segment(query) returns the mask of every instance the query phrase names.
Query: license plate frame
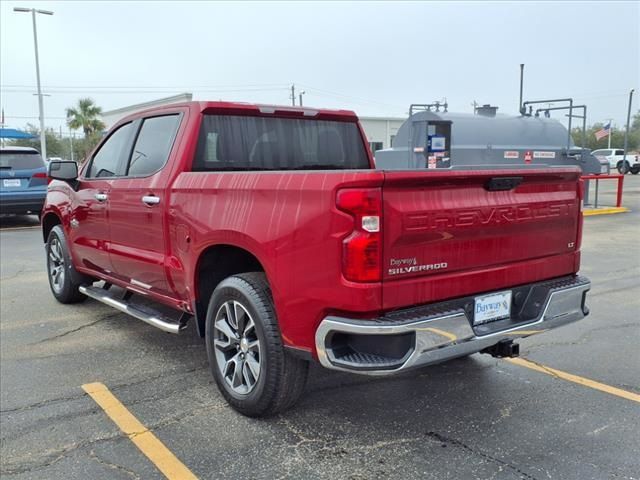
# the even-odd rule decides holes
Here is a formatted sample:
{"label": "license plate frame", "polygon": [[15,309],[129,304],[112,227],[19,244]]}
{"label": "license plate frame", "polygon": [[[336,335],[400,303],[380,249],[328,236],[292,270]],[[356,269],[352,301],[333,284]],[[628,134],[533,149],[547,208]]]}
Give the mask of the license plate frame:
{"label": "license plate frame", "polygon": [[21,180],[19,179],[3,179],[3,186],[7,188],[11,188],[20,187],[21,185]]}
{"label": "license plate frame", "polygon": [[473,325],[480,325],[508,318],[511,316],[512,290],[505,290],[507,291],[495,292],[490,294],[474,297],[474,314]]}

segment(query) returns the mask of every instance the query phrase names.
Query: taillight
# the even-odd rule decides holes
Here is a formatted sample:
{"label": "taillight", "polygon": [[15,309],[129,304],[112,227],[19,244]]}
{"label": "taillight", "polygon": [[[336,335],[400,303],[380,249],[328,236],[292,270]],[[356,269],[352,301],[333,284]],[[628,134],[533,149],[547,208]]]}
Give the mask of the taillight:
{"label": "taillight", "polygon": [[43,178],[47,179],[47,183],[50,183],[51,180],[45,172],[37,172],[32,175],[32,178]]}
{"label": "taillight", "polygon": [[342,268],[344,277],[348,280],[358,282],[375,282],[381,280],[381,254],[382,250],[381,239],[381,190],[377,188],[359,188],[338,190],[336,204],[339,209],[351,215],[354,220],[354,227],[352,233],[343,240]]}
{"label": "taillight", "polygon": [[576,235],[575,250],[579,251],[581,247],[583,226],[583,213],[584,203],[585,185],[583,180],[579,178],[578,183],[577,191],[580,210],[578,213],[579,216],[578,221],[578,226]]}

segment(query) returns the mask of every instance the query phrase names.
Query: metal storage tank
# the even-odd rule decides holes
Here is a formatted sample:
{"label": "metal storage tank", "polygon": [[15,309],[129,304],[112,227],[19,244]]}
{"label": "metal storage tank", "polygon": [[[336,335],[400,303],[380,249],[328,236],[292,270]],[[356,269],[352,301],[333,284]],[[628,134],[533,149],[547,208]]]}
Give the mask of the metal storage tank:
{"label": "metal storage tank", "polygon": [[584,173],[606,173],[600,161],[590,154],[588,150],[575,146],[563,124],[551,118],[501,115],[496,113],[497,107],[485,106],[478,108],[478,114],[439,112],[424,110],[412,114],[399,129],[394,142],[394,147],[375,152],[376,167],[382,169],[463,168],[489,168],[510,165],[558,166],[575,165],[581,167]]}

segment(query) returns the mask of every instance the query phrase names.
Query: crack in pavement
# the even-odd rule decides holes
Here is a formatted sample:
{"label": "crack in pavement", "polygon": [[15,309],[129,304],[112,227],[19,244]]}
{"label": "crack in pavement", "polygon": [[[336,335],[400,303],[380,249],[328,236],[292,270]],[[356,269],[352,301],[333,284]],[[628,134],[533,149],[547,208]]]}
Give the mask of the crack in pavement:
{"label": "crack in pavement", "polygon": [[594,328],[583,333],[581,336],[576,339],[571,341],[555,342],[547,342],[534,345],[528,347],[527,350],[529,351],[539,349],[543,347],[552,346],[563,346],[578,345],[586,343],[587,340],[593,333],[604,330],[616,330],[625,328],[634,327],[640,328],[640,326],[636,323],[629,323],[625,324],[615,325],[610,325],[599,327]]}
{"label": "crack in pavement", "polygon": [[[190,373],[207,368],[208,367],[194,367],[182,370],[178,370],[168,373],[165,371],[153,376],[147,376],[141,379],[136,379],[129,382],[117,384],[110,387],[114,391],[131,386],[139,385],[169,376],[181,375]],[[16,407],[10,409],[0,410],[0,414],[12,413],[44,407],[52,403],[76,400],[86,397],[86,393],[82,392],[75,395],[44,400],[39,402],[22,406]]]}
{"label": "crack in pavement", "polygon": [[523,478],[530,480],[537,480],[535,477],[523,471],[514,465],[480,451],[458,440],[446,437],[436,432],[429,431],[425,435],[435,441],[441,442],[442,446],[445,446],[449,444],[460,448],[469,452],[474,455],[479,456],[493,463],[507,468],[517,473]]}
{"label": "crack in pavement", "polygon": [[90,450],[89,457],[94,460],[98,463],[111,469],[123,472],[132,478],[138,480],[142,478],[133,471],[121,465],[115,463],[111,463],[105,460],[97,455],[94,450]]}
{"label": "crack in pavement", "polygon": [[120,316],[122,314],[119,312],[105,315],[94,321],[64,332],[53,336],[45,338],[36,342],[30,343],[25,346],[31,346],[40,344],[59,339],[66,336],[79,331],[97,324],[98,323]]}
{"label": "crack in pavement", "polygon": [[[32,472],[47,468],[55,464],[64,458],[70,453],[99,443],[106,442],[122,437],[121,431],[117,433],[107,436],[68,445],[58,450],[55,450],[50,453],[40,457],[34,461],[23,463],[17,463],[24,457],[16,459],[19,460],[12,466],[11,464],[7,465],[7,459],[3,458],[2,466],[0,469],[0,476],[5,475],[13,475]],[[31,459],[31,454],[27,456]]]}
{"label": "crack in pavement", "polygon": [[[115,440],[117,441],[125,439],[129,441],[133,438],[147,432],[152,432],[172,424],[178,423],[190,417],[198,416],[205,411],[221,409],[227,407],[226,403],[213,403],[201,405],[196,407],[163,419],[147,427],[143,431],[126,434],[119,429],[113,434],[95,439],[75,443],[57,450],[26,463],[18,463],[23,458],[18,458],[16,464],[7,466],[6,458],[3,458],[2,468],[0,468],[0,475],[12,475],[31,472],[41,470],[49,467],[66,457],[71,453],[99,443]],[[104,412],[98,408],[94,408],[90,414],[103,414]],[[26,456],[32,458],[31,454]]]}

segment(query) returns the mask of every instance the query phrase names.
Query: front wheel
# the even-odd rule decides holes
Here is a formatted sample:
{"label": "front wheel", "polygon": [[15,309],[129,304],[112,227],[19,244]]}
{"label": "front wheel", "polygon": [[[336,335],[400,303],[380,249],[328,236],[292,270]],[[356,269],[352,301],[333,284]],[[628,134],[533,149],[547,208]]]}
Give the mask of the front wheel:
{"label": "front wheel", "polygon": [[271,415],[285,410],[293,405],[303,392],[308,372],[308,362],[290,355],[283,346],[268,283],[263,273],[245,273],[226,278],[220,283],[212,294],[207,311],[206,326],[206,346],[211,372],[222,394],[230,405],[242,414],[255,417]]}
{"label": "front wheel", "polygon": [[79,287],[83,284],[90,283],[90,279],[84,282],[85,277],[76,272],[73,267],[64,232],[60,225],[54,226],[49,234],[46,246],[47,264],[47,269],[49,282],[52,293],[57,300],[64,304],[83,302],[87,297],[79,291]]}
{"label": "front wheel", "polygon": [[626,162],[619,162],[617,166],[617,169],[620,174],[624,175],[629,172],[630,168],[630,167],[629,163],[625,161]]}

